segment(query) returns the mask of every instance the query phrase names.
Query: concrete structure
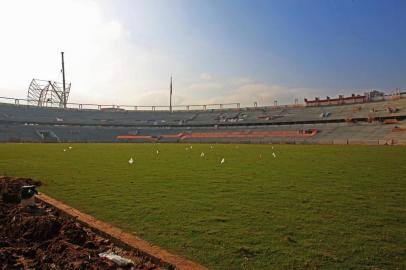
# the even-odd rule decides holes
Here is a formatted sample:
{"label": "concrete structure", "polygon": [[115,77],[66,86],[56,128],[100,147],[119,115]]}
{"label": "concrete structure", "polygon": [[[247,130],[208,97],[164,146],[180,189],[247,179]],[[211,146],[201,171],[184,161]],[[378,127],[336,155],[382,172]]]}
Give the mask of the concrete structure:
{"label": "concrete structure", "polygon": [[[43,107],[15,104],[0,103],[0,142],[215,142],[238,143],[332,143],[401,144],[406,142],[406,99],[401,97],[396,99],[387,99],[377,102],[323,106],[303,106],[297,105],[223,109],[199,110],[150,111],[114,109],[79,109],[52,107]],[[317,129],[316,133],[311,136],[301,136],[308,130]],[[393,131],[396,126],[398,131]]]}

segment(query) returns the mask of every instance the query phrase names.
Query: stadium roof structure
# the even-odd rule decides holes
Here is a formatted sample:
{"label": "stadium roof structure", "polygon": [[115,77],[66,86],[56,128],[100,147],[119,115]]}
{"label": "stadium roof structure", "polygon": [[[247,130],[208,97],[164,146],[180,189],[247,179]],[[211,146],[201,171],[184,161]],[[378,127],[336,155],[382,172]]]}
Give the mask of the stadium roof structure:
{"label": "stadium roof structure", "polygon": [[47,81],[46,80],[32,79],[32,80],[29,86],[27,96],[27,100],[28,104],[43,107],[56,104],[60,107],[65,107],[69,96],[71,85],[70,83],[65,85],[65,89],[64,91],[63,83]]}
{"label": "stadium roof structure", "polygon": [[62,67],[61,71],[63,80],[62,83],[54,81],[46,80],[33,79],[30,84],[28,89],[27,98],[27,105],[35,105],[41,107],[53,106],[56,104],[60,107],[66,108],[69,95],[71,87],[71,84],[66,84],[65,77],[64,52],[61,52],[61,61]]}

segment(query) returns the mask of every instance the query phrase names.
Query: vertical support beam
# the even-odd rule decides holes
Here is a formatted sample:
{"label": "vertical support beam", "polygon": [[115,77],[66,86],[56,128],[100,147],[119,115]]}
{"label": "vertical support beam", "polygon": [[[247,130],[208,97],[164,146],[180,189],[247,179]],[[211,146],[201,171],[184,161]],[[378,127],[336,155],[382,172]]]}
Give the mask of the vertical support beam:
{"label": "vertical support beam", "polygon": [[65,109],[67,105],[66,93],[65,78],[64,58],[64,52],[61,52],[62,64],[62,69],[63,85],[63,103]]}

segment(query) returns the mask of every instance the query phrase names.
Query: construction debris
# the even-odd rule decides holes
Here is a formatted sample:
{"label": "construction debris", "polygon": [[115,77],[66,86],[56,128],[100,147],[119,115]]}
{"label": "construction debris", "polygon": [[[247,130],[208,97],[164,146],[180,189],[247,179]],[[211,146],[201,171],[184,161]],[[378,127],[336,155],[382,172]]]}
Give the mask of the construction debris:
{"label": "construction debris", "polygon": [[118,265],[123,267],[132,266],[133,264],[134,263],[130,260],[122,257],[112,252],[104,252],[99,254],[99,257],[103,258],[107,258],[107,259],[112,261]]}

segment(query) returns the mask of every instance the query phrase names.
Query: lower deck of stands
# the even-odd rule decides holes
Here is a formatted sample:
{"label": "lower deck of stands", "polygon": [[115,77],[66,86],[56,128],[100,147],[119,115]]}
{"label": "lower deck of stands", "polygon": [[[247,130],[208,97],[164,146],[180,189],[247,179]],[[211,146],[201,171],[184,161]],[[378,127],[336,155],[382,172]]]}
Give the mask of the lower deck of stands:
{"label": "lower deck of stands", "polygon": [[[406,144],[406,132],[399,132],[398,129],[406,128],[406,121],[402,121],[397,124],[387,125],[379,122],[367,123],[346,123],[300,124],[283,125],[234,127],[235,126],[213,128],[205,127],[166,128],[158,127],[115,127],[73,126],[37,125],[5,124],[0,124],[0,142],[163,142],[182,142],[187,143],[191,142],[208,143],[322,143],[329,144],[334,143],[345,144],[349,143],[368,144],[390,143],[395,144]],[[318,130],[310,136],[303,136],[306,130]]]}

